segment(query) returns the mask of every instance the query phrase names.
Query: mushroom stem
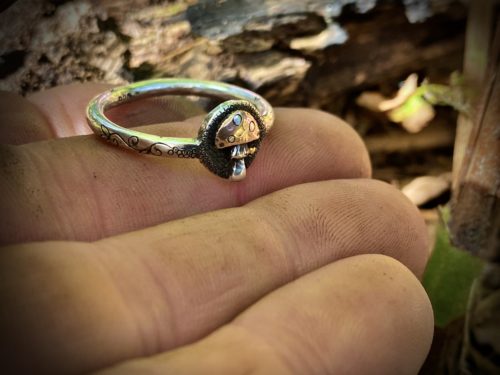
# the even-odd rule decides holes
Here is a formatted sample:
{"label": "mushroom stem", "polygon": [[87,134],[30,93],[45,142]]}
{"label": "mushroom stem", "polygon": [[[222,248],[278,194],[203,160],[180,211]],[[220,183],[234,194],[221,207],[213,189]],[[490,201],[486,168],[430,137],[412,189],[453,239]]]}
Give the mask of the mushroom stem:
{"label": "mushroom stem", "polygon": [[233,165],[232,176],[231,174],[230,180],[235,181],[239,181],[244,179],[246,175],[246,167],[244,159],[240,159],[236,159]]}

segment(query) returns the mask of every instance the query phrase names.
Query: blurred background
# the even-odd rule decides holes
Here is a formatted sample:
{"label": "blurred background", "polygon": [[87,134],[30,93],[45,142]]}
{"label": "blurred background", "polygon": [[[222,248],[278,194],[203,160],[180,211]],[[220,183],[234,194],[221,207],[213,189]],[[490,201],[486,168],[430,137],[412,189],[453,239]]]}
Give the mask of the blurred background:
{"label": "blurred background", "polygon": [[[117,84],[158,77],[185,77],[223,81],[246,87],[263,95],[275,106],[298,106],[322,109],[343,118],[363,137],[371,156],[374,177],[398,186],[419,208],[428,225],[433,253],[423,281],[433,303],[437,327],[434,346],[422,373],[500,373],[500,308],[498,266],[500,255],[498,235],[499,219],[498,189],[500,169],[498,139],[499,85],[497,81],[499,40],[498,23],[498,0],[216,0],[19,0],[3,2],[0,11],[0,89],[24,95],[53,86],[77,82],[96,81]],[[450,237],[460,248],[469,250],[475,256],[451,246]]]}

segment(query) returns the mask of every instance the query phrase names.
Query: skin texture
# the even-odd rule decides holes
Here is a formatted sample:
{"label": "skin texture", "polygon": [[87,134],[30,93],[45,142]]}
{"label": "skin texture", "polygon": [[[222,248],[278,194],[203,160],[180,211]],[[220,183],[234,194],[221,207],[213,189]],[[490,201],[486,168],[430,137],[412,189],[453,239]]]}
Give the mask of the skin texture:
{"label": "skin texture", "polygon": [[[24,99],[7,94],[9,104],[0,114],[2,136],[0,201],[2,210],[0,239],[5,246],[0,251],[0,326],[1,362],[6,372],[66,374],[100,371],[109,374],[365,374],[417,374],[431,343],[433,320],[429,301],[419,281],[428,256],[426,230],[417,209],[391,186],[370,179],[370,166],[366,149],[354,130],[337,118],[316,110],[276,109],[276,122],[243,183],[230,183],[212,175],[195,160],[150,158],[110,146],[88,132],[83,113],[88,100],[107,86],[95,84],[60,87]],[[193,136],[200,125],[200,116],[186,120],[170,107],[147,101],[115,109],[111,116],[125,126],[141,125],[141,130],[173,136]],[[157,125],[160,118],[172,120],[173,124]]]}

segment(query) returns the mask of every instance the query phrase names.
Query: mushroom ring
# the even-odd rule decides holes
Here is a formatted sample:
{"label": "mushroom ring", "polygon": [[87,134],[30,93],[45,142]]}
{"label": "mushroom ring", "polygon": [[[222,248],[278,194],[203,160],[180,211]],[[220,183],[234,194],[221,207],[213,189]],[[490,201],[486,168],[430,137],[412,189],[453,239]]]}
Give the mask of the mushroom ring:
{"label": "mushroom ring", "polygon": [[[225,83],[187,79],[155,79],[136,83],[111,89],[93,98],[87,107],[87,118],[89,126],[97,135],[114,144],[145,154],[167,157],[188,158],[198,158],[205,167],[218,176],[234,181],[239,181],[245,178],[247,169],[253,161],[263,139],[272,127],[274,120],[274,113],[270,104],[262,97],[249,90]],[[123,127],[111,121],[105,114],[107,109],[139,99],[162,95],[192,95],[219,98],[222,102],[206,115],[196,138],[163,137]]]}

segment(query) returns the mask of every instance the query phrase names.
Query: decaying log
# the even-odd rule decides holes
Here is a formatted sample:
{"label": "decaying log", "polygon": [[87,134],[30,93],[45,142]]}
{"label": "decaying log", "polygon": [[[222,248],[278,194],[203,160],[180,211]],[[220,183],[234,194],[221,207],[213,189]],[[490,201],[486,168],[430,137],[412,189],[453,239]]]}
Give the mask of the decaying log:
{"label": "decaying log", "polygon": [[455,243],[460,247],[468,250],[487,261],[500,262],[499,220],[500,208],[500,130],[499,122],[500,114],[500,22],[497,21],[497,29],[490,59],[490,63],[478,108],[473,120],[474,126],[471,131],[454,195],[452,206],[452,220],[450,224]]}
{"label": "decaying log", "polygon": [[[468,16],[466,37],[465,42],[465,53],[463,71],[463,75],[468,92],[467,93],[468,99],[474,107],[478,99],[481,93],[482,85],[484,81],[487,67],[490,44],[492,38],[494,17],[493,7],[496,0],[482,0],[480,1],[471,2]],[[472,119],[464,114],[461,114],[458,119],[453,159],[453,179],[452,184],[453,188],[457,188],[458,179],[469,138],[473,127],[473,123]]]}
{"label": "decaying log", "polygon": [[321,108],[337,113],[343,112],[346,94],[389,82],[397,82],[409,72],[424,70],[426,75],[443,79],[443,74],[460,68],[464,32],[465,8],[461,3],[450,0],[414,2],[405,1],[321,0],[308,1],[296,0],[243,0],[239,1],[193,0],[162,1],[144,0],[110,0],[103,2],[88,0],[60,2],[45,0],[19,0],[0,14],[0,89],[26,93],[44,88],[76,81],[102,81],[120,83],[153,77],[183,76],[234,82],[257,91],[265,96],[275,105],[298,105]]}

